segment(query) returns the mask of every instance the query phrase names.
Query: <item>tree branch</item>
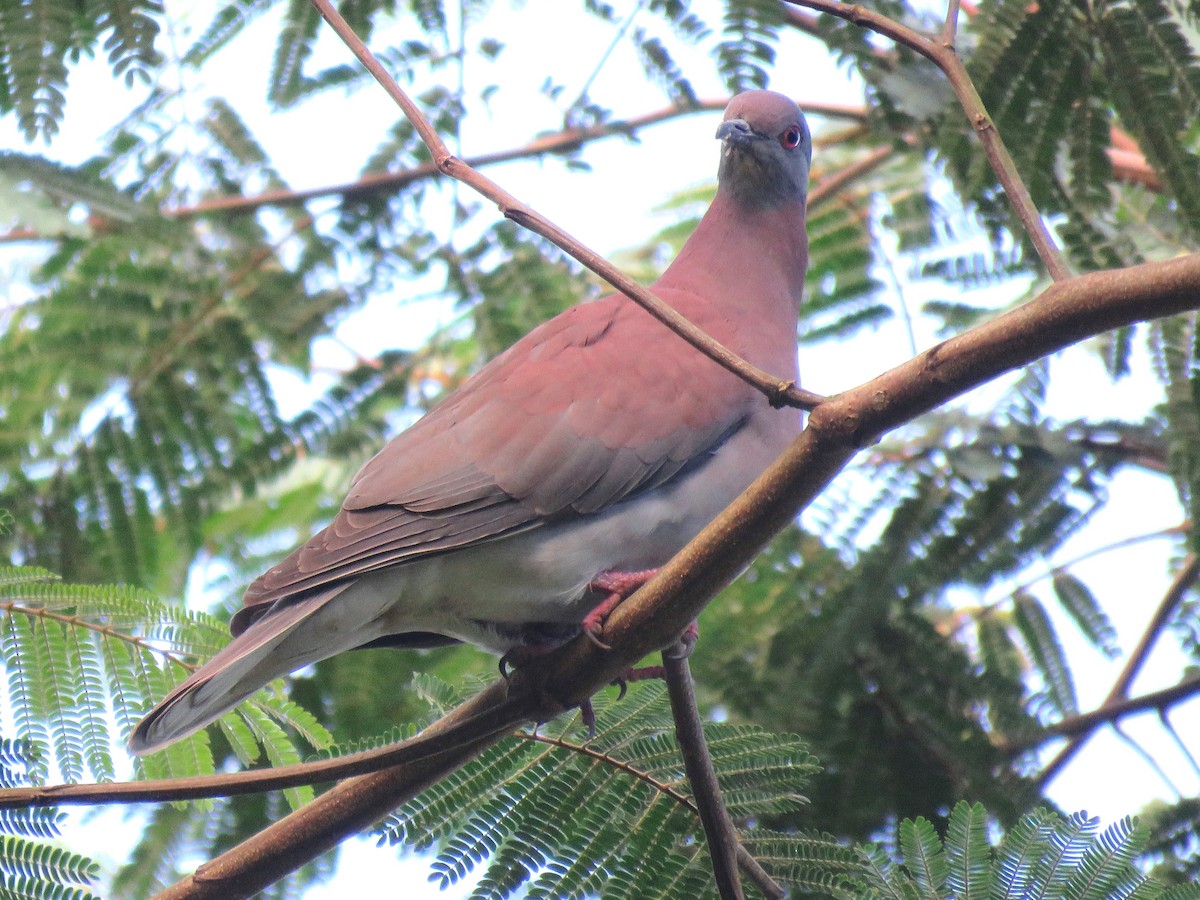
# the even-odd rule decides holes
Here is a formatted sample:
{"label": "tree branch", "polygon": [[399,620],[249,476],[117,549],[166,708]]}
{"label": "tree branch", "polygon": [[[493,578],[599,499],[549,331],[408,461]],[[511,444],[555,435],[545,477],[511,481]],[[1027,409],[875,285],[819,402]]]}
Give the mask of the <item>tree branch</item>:
{"label": "tree branch", "polygon": [[1128,696],[1129,688],[1144,664],[1152,648],[1169,620],[1200,576],[1200,557],[1193,553],[1188,555],[1159,604],[1137,645],[1134,649],[1106,698],[1105,706]]}
{"label": "tree branch", "polygon": [[[1018,752],[1033,748],[1052,738],[1086,736],[1102,725],[1114,722],[1134,713],[1150,710],[1162,711],[1200,693],[1200,677],[1193,676],[1168,687],[1136,697],[1107,702],[1091,711],[1068,717],[1049,726],[1045,730],[1026,740],[1018,740],[1002,743],[1002,749],[1009,752]],[[1039,784],[1048,780],[1039,775]]]}
{"label": "tree branch", "polygon": [[958,24],[958,20],[960,5],[960,0],[949,0],[941,37],[941,41],[943,46],[949,49],[953,49],[955,45]]}
{"label": "tree branch", "polygon": [[111,783],[65,784],[0,790],[0,809],[69,805],[120,804],[175,801],[244,795],[344,779],[399,765],[421,763],[466,744],[478,743],[481,750],[494,739],[509,734],[521,723],[550,719],[564,710],[557,705],[547,706],[536,692],[509,693],[507,682],[497,681],[413,738],[343,757],[218,775]]}
{"label": "tree branch", "polygon": [[[699,816],[703,826],[719,894],[722,900],[741,900],[744,896],[738,876],[737,862],[739,842],[734,824],[729,817],[713,766],[696,702],[693,682],[687,657],[690,648],[681,640],[672,648],[662,652],[664,674],[674,719],[676,736],[688,780],[692,787]],[[784,892],[776,886],[777,896],[782,897]]]}
{"label": "tree branch", "polygon": [[[1127,700],[1128,689],[1146,661],[1153,646],[1172,615],[1200,576],[1200,557],[1193,553],[1188,556],[1165,593],[1136,646],[1101,706],[1091,713],[1068,718],[1048,728],[1043,738],[1066,734],[1072,738],[1055,756],[1038,775],[1039,786],[1049,783],[1078,752],[1096,727],[1142,707],[1125,708],[1126,704],[1144,702],[1151,694],[1134,701]],[[1167,691],[1177,690],[1181,685],[1177,685]],[[1193,684],[1186,681],[1181,684]]]}
{"label": "tree branch", "polygon": [[[276,207],[298,205],[313,199],[334,196],[347,200],[388,192],[397,192],[413,183],[444,174],[437,162],[429,162],[399,171],[367,174],[354,181],[299,190],[276,190],[254,195],[210,199],[194,205],[166,210],[162,214],[171,218],[184,218],[216,212],[249,213],[265,206]],[[639,129],[702,112],[722,111],[728,103],[728,98],[700,100],[695,106],[670,106],[637,116],[584,127],[576,127],[541,136],[521,146],[462,158],[462,165],[474,168],[572,151],[592,142],[615,136],[633,137]],[[866,110],[859,106],[806,101],[800,105],[809,114],[859,121],[865,120]]]}
{"label": "tree branch", "polygon": [[844,3],[839,0],[785,0],[792,4],[825,12],[881,34],[911,49],[930,60],[945,74],[964,112],[976,131],[990,163],[1041,259],[1054,280],[1059,281],[1070,276],[1070,272],[1061,253],[1055,244],[992,120],[952,44],[942,44],[881,14],[855,4]]}
{"label": "tree branch", "polygon": [[506,218],[550,241],[632,300],[698,350],[763,393],[774,406],[788,405],[810,410],[822,401],[821,397],[758,369],[716,341],[650,292],[596,253],[452,154],[413,100],[404,92],[345,21],[334,9],[330,0],[311,0],[315,7],[408,118],[428,148],[439,171],[465,184],[496,204]]}
{"label": "tree branch", "polygon": [[[881,434],[988,381],[1071,344],[1121,326],[1200,307],[1200,253],[1169,260],[1075,277],[1053,285],[1027,304],[935,346],[903,364],[855,388],[827,399],[810,415],[807,428],[761,477],[651,580],[616,608],[606,622],[605,636],[614,649],[605,652],[583,637],[517,671],[510,683],[489,689],[489,696],[518,704],[530,691],[532,708],[571,708],[608,683],[638,659],[671,643],[709,601],[747,566],[771,538],[812,501],[861,448]],[[372,823],[472,757],[495,739],[483,738],[433,757],[347,781],[206,865],[161,896],[165,897],[225,897],[260,889]]]}
{"label": "tree branch", "polygon": [[823,177],[810,191],[808,201],[809,209],[825,201],[843,189],[849,184],[877,169],[891,159],[894,153],[894,148],[890,146],[882,146],[875,149],[857,161]]}

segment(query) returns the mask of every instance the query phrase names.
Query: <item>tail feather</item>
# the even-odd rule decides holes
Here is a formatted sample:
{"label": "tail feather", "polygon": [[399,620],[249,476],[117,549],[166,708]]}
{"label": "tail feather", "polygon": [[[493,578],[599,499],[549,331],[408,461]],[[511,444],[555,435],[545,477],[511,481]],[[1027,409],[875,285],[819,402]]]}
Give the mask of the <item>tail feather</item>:
{"label": "tail feather", "polygon": [[351,582],[299,600],[291,601],[264,615],[173,690],[141,720],[130,736],[129,749],[138,756],[161,749],[212,722],[275,678],[349,648],[307,639],[302,625],[348,587]]}

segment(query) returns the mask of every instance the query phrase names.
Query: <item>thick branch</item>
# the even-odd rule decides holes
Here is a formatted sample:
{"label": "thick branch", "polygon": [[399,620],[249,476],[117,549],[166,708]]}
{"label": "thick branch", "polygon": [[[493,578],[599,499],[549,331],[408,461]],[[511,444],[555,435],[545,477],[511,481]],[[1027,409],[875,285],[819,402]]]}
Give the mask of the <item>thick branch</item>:
{"label": "thick branch", "polygon": [[[938,345],[873,380],[827,400],[809,418],[808,428],[758,480],[648,583],[619,606],[606,621],[605,636],[614,649],[606,652],[582,638],[518,671],[508,687],[508,701],[517,703],[527,690],[539,696],[535,706],[570,708],[594,693],[643,656],[670,644],[721,588],[731,582],[773,536],[807,505],[863,446],[877,436],[996,377],[1071,344],[1111,329],[1200,307],[1200,253],[1165,261],[1078,277],[1056,284],[1026,305]],[[397,767],[342,783],[310,804],[213,861],[163,895],[167,897],[225,897],[239,889],[260,889],[281,875],[281,867],[297,867],[373,822],[470,758],[486,745],[481,741],[422,762]]]}

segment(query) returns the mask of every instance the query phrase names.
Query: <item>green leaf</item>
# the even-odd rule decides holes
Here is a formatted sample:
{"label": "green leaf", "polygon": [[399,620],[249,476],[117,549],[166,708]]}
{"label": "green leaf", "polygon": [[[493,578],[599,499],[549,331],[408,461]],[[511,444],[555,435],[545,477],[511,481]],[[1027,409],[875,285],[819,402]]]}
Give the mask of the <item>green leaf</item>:
{"label": "green leaf", "polygon": [[1040,602],[1031,594],[1021,591],[1014,598],[1014,620],[1032,659],[1045,685],[1045,697],[1052,712],[1059,717],[1078,714],[1077,700],[1070,669],[1055,631]]}
{"label": "green leaf", "polygon": [[961,800],[952,810],[947,827],[945,845],[946,861],[949,869],[946,880],[946,888],[958,900],[983,900],[988,897],[993,883],[990,846],[987,835],[987,820],[985,808],[978,803],[972,805]]}
{"label": "green leaf", "polygon": [[904,820],[899,827],[900,844],[903,854],[905,866],[925,896],[939,897],[943,886],[950,876],[950,871],[941,842],[936,831],[928,820],[919,817],[915,820]]}
{"label": "green leaf", "polygon": [[1052,583],[1057,598],[1062,606],[1074,619],[1080,630],[1093,646],[1101,650],[1110,658],[1114,658],[1120,654],[1115,628],[1093,594],[1081,580],[1068,572],[1060,570],[1054,573]]}
{"label": "green leaf", "polygon": [[[384,828],[387,838],[421,848],[436,840],[443,845],[433,871],[443,885],[455,883],[481,863],[488,867],[475,892],[479,897],[504,896],[530,881],[530,897],[558,897],[569,891],[603,891],[605,896],[658,897],[668,884],[708,886],[711,876],[705,854],[681,854],[682,847],[703,839],[684,777],[662,685],[644,683],[633,686],[624,700],[597,697],[597,736],[581,745],[571,736],[578,723],[561,719],[544,726],[544,737],[528,735],[499,744],[398,811]],[[815,762],[795,737],[769,735],[753,727],[711,724],[704,726],[714,764],[732,814],[738,818],[797,809],[801,784],[817,770]],[[774,876],[801,884],[831,883],[848,868],[850,855],[826,839],[764,835],[779,856],[771,861]]]}

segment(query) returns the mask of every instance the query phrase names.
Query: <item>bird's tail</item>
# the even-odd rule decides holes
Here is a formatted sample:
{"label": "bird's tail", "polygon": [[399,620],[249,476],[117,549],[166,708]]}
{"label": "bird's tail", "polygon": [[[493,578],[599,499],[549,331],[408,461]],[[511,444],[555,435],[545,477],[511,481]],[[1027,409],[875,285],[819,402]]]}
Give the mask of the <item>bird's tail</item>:
{"label": "bird's tail", "polygon": [[129,739],[129,748],[134,754],[143,755],[161,749],[210,723],[275,678],[349,648],[309,637],[320,633],[320,612],[349,586],[350,582],[281,605],[262,616],[199,669],[173,690],[140,721]]}

